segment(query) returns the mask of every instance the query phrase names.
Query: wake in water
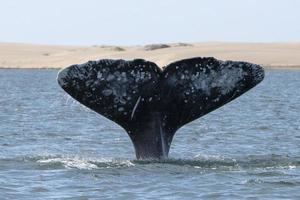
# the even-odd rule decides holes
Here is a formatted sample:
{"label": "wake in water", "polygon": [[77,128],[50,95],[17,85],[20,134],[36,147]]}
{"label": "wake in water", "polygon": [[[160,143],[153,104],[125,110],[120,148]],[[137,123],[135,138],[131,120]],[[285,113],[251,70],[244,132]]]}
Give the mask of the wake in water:
{"label": "wake in water", "polygon": [[55,169],[79,169],[90,170],[110,168],[127,168],[138,167],[157,166],[165,165],[166,169],[168,166],[183,167],[189,167],[199,169],[224,170],[236,170],[259,169],[294,169],[300,167],[300,157],[294,157],[279,155],[250,155],[243,157],[234,157],[236,158],[222,156],[206,155],[199,155],[192,159],[171,159],[173,158],[162,160],[135,160],[123,159],[101,158],[91,158],[73,155],[48,155],[46,156],[34,156],[0,159],[1,168],[13,168],[16,166],[27,169],[29,168],[48,169],[48,170]]}

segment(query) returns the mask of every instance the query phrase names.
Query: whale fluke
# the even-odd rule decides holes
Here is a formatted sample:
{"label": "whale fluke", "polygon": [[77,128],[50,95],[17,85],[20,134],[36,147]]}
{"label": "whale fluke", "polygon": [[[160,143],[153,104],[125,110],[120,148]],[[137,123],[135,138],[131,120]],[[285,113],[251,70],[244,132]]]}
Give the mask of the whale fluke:
{"label": "whale fluke", "polygon": [[106,59],[97,61],[90,61],[86,63],[77,65],[73,65],[60,71],[57,78],[59,84],[68,94],[81,103],[98,113],[115,122],[125,129],[134,144],[137,159],[158,159],[167,158],[170,146],[174,135],[177,130],[184,125],[212,111],[234,99],[252,88],[264,79],[264,69],[258,65],[245,62],[221,61],[210,57],[206,58],[197,57],[197,58],[186,59],[169,64],[162,70],[154,63],[140,59],[136,59],[131,61]]}

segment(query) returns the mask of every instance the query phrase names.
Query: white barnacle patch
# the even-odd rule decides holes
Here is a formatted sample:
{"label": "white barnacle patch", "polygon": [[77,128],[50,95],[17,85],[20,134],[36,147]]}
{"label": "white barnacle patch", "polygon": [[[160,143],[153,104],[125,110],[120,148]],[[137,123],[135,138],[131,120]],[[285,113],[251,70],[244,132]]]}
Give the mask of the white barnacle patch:
{"label": "white barnacle patch", "polygon": [[126,104],[126,100],[124,98],[120,98],[119,100],[121,104]]}
{"label": "white barnacle patch", "polygon": [[124,107],[119,107],[118,110],[120,112],[124,111]]}
{"label": "white barnacle patch", "polygon": [[147,81],[152,78],[151,73],[147,72],[148,71],[138,70],[140,71],[136,71],[133,75],[134,78],[136,83],[140,82],[144,82]]}
{"label": "white barnacle patch", "polygon": [[114,98],[113,102],[116,104],[119,103],[119,98]]}
{"label": "white barnacle patch", "polygon": [[103,76],[102,72],[100,70],[97,74],[97,79],[101,79]]}
{"label": "white barnacle patch", "polygon": [[127,75],[127,73],[126,72],[118,71],[114,71],[114,72],[106,74],[105,77],[105,82],[107,89],[103,89],[102,94],[107,97],[111,96],[113,97],[113,101],[115,104],[119,104],[124,105],[126,104],[130,97],[127,96],[127,92],[128,88],[126,84],[124,83],[128,82]]}
{"label": "white barnacle patch", "polygon": [[109,74],[106,79],[106,81],[113,81],[115,78],[115,76],[111,74]]}
{"label": "white barnacle patch", "polygon": [[235,88],[236,88],[238,82],[242,80],[243,80],[244,77],[246,73],[242,68],[231,68],[233,69],[224,68],[221,72],[218,79],[216,81],[216,86],[220,88],[221,88],[221,93],[224,95],[230,92]]}
{"label": "white barnacle patch", "polygon": [[113,92],[113,91],[109,89],[106,89],[102,91],[102,94],[105,96],[110,96]]}
{"label": "white barnacle patch", "polygon": [[86,87],[87,87],[91,86],[94,82],[94,80],[92,79],[88,80],[85,82]]}
{"label": "white barnacle patch", "polygon": [[213,99],[213,102],[218,102],[219,101],[219,97],[215,99]]}
{"label": "white barnacle patch", "polygon": [[213,88],[218,88],[218,89],[222,95],[225,95],[234,90],[236,87],[239,81],[243,80],[246,73],[247,72],[244,72],[242,68],[234,68],[229,65],[230,66],[222,66],[221,64],[221,70],[217,71],[212,69],[210,70],[204,68],[203,73],[198,74],[194,75],[191,76],[192,84],[192,85],[196,90],[200,90],[206,94],[208,96],[210,96],[212,87]]}

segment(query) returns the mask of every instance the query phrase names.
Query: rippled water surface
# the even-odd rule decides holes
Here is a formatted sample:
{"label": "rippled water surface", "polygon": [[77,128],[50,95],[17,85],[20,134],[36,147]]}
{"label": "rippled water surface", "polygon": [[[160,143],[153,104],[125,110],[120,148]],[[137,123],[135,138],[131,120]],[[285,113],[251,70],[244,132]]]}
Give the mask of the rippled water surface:
{"label": "rippled water surface", "polygon": [[265,80],[251,91],[223,107],[185,126],[176,133],[170,152],[170,159],[161,162],[135,161],[133,147],[127,135],[119,126],[76,103],[63,92],[56,83],[57,70],[16,70],[0,69],[0,199],[202,199],[300,199],[300,71],[279,70],[267,71]]}

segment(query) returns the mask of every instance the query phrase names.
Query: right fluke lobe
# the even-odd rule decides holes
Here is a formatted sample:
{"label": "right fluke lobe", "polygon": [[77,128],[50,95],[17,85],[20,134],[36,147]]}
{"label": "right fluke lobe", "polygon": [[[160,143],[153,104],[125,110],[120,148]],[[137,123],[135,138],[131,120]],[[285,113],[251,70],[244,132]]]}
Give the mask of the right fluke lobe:
{"label": "right fluke lobe", "polygon": [[139,59],[130,61],[118,60],[110,60],[90,61],[84,64],[78,65],[73,65],[60,71],[57,78],[61,87],[76,100],[100,114],[117,123],[125,129],[129,135],[134,145],[138,159],[159,159],[167,157],[172,139],[175,133],[181,126],[202,116],[214,110],[239,96],[250,89],[263,80],[264,72],[260,66],[244,62],[220,61],[213,58],[192,58],[169,64],[163,71],[154,63]]}

